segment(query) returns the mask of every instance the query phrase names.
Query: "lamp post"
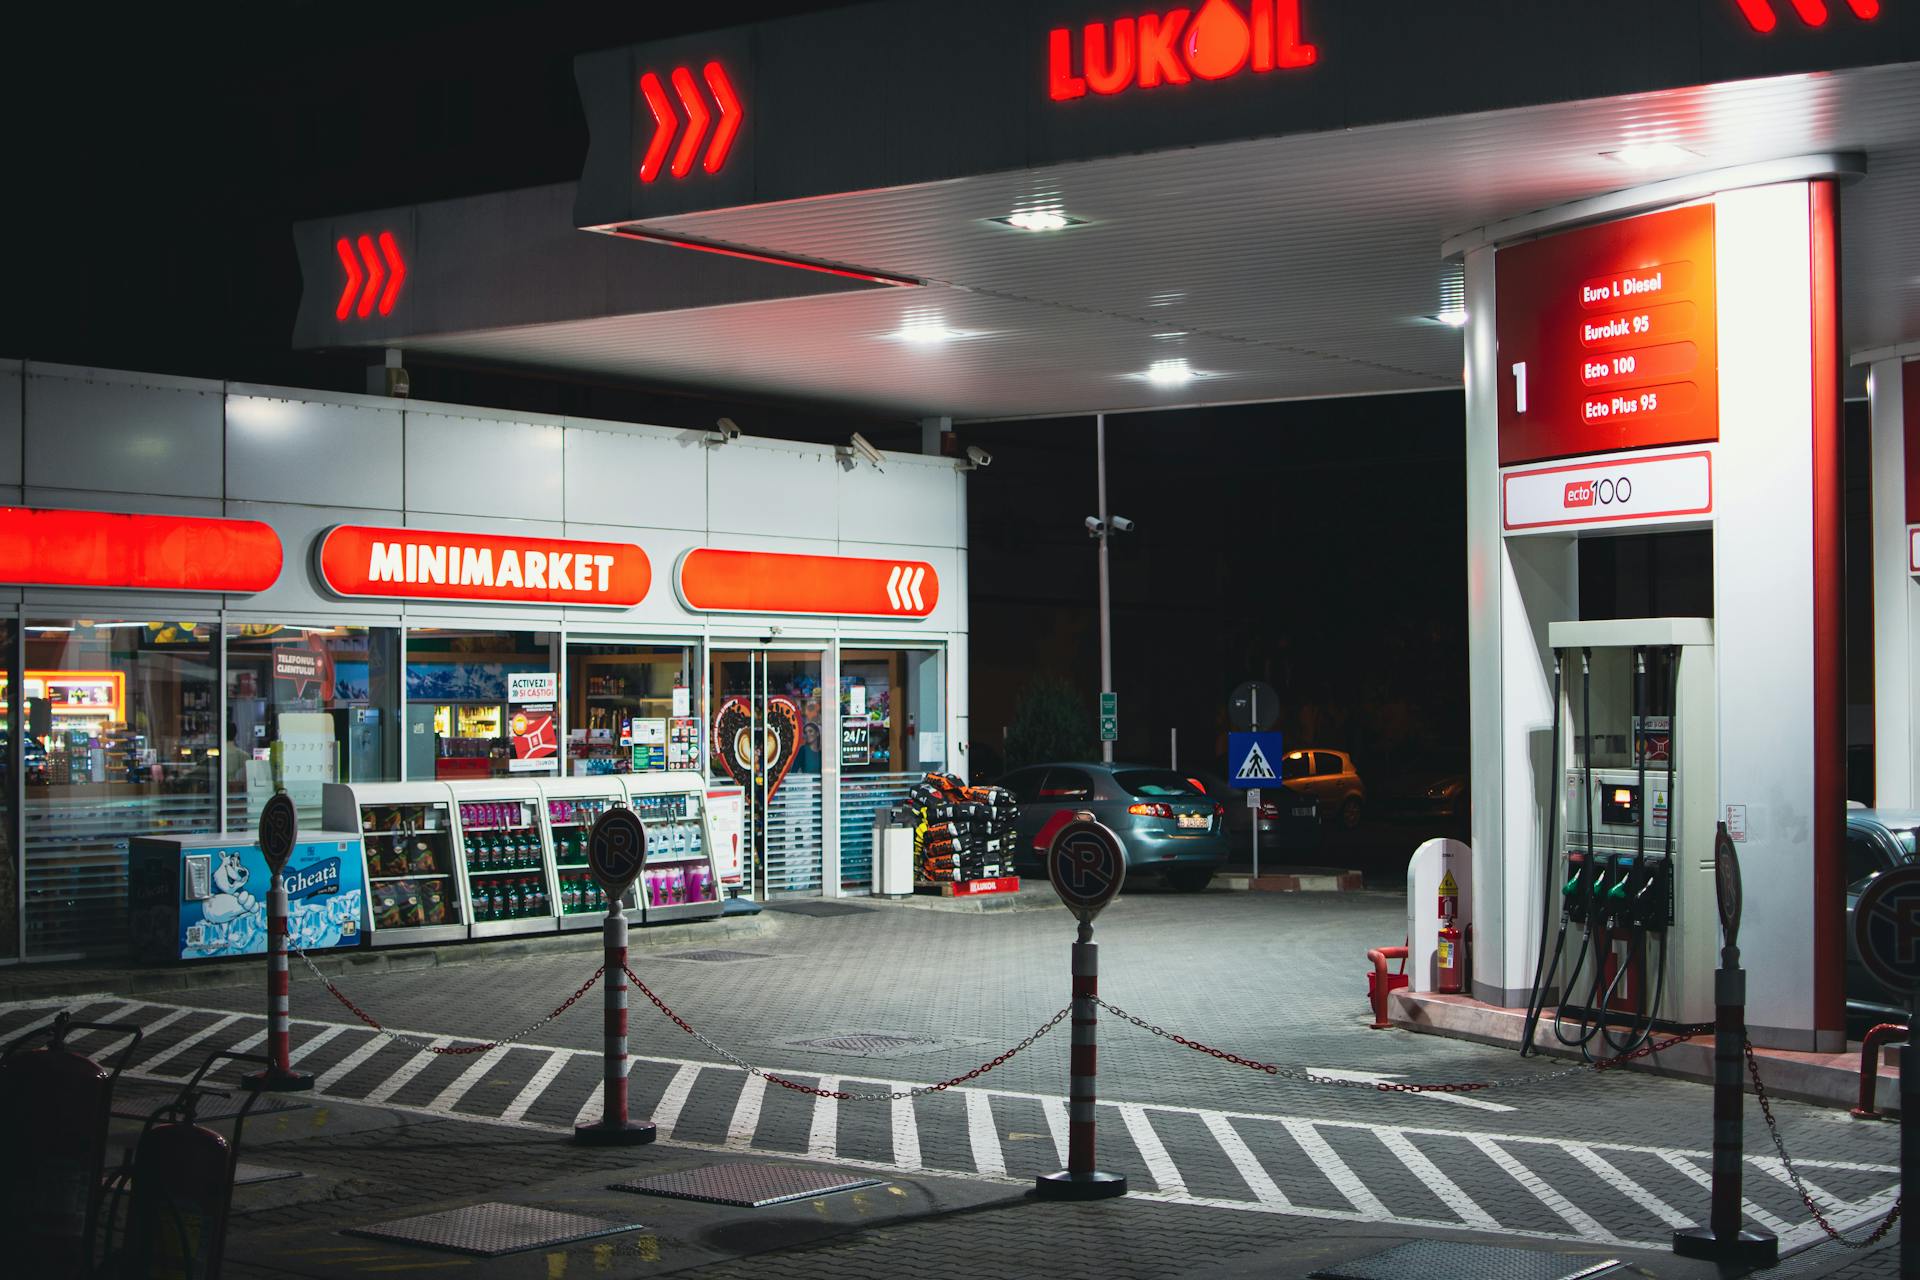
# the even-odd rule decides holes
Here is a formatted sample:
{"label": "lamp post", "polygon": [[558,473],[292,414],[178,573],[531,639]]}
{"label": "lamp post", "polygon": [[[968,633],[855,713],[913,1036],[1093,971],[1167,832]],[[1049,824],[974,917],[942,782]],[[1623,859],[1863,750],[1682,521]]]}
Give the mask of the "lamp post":
{"label": "lamp post", "polygon": [[[1103,694],[1112,691],[1111,616],[1109,558],[1109,538],[1112,532],[1131,533],[1135,524],[1128,518],[1109,515],[1107,496],[1105,414],[1096,414],[1097,514],[1086,518],[1085,523],[1091,537],[1097,541],[1097,561],[1100,639],[1100,690]],[[1114,738],[1102,733],[1102,759],[1109,764],[1114,760]]]}

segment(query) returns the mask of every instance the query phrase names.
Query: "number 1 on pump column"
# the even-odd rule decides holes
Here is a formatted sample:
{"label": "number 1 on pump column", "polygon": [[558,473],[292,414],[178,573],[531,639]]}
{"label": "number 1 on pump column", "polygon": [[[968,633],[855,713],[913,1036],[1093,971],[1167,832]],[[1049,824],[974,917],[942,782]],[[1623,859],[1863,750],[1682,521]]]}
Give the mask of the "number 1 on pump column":
{"label": "number 1 on pump column", "polygon": [[1515,393],[1516,413],[1523,414],[1527,411],[1527,362],[1519,362],[1511,365],[1511,371],[1515,381]]}

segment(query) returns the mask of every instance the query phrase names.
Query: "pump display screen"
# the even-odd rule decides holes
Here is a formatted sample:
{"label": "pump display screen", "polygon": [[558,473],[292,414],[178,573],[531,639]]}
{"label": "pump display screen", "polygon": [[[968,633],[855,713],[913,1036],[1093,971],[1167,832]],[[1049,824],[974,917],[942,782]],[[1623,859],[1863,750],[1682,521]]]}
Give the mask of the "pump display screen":
{"label": "pump display screen", "polygon": [[1638,785],[1608,785],[1602,791],[1602,823],[1608,825],[1636,825],[1638,821],[1640,794]]}

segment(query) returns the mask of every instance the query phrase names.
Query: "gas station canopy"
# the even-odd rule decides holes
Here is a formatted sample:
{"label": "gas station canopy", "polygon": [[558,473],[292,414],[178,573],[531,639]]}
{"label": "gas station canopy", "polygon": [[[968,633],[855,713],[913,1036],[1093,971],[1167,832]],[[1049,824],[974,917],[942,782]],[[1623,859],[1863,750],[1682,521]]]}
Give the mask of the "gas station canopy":
{"label": "gas station canopy", "polygon": [[1362,7],[1321,0],[1213,0],[1145,15],[1094,4],[987,0],[965,6],[910,0],[861,6],[580,57],[575,70],[593,138],[580,183],[315,220],[295,228],[306,285],[294,339],[301,348],[395,347],[483,361],[798,399],[892,413],[982,418],[1452,388],[1462,382],[1460,265],[1445,250],[1523,231],[1528,214],[1631,189],[1683,200],[1739,169],[1752,181],[1842,175],[1844,348],[1858,359],[1920,338],[1920,16],[1911,5],[1835,0],[1816,23],[1784,0],[1621,0],[1605,5],[1438,6],[1411,0]]}

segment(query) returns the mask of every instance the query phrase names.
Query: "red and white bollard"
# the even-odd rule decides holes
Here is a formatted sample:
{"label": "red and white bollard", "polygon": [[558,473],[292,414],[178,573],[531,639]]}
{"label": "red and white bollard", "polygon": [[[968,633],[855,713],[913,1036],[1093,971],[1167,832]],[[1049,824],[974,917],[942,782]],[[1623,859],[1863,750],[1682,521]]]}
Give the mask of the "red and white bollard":
{"label": "red and white bollard", "polygon": [[1068,1163],[1065,1170],[1036,1177],[1036,1193],[1041,1199],[1084,1200],[1118,1197],[1127,1193],[1127,1179],[1122,1175],[1096,1170],[1096,1106],[1098,978],[1098,954],[1090,918],[1082,919],[1072,951],[1072,1036],[1070,1060]]}
{"label": "red and white bollard", "polygon": [[629,1116],[628,995],[627,968],[629,927],[618,895],[610,895],[610,908],[604,924],[604,1067],[602,1119],[595,1123],[575,1126],[576,1140],[593,1145],[639,1145],[655,1141],[656,1127],[650,1122],[635,1122]]}
{"label": "red and white bollard", "polygon": [[272,887],[267,896],[267,1054],[270,1066],[245,1078],[249,1087],[269,1091],[300,1091],[313,1088],[313,1076],[291,1069],[290,988],[287,946],[289,899],[281,869],[274,868]]}

